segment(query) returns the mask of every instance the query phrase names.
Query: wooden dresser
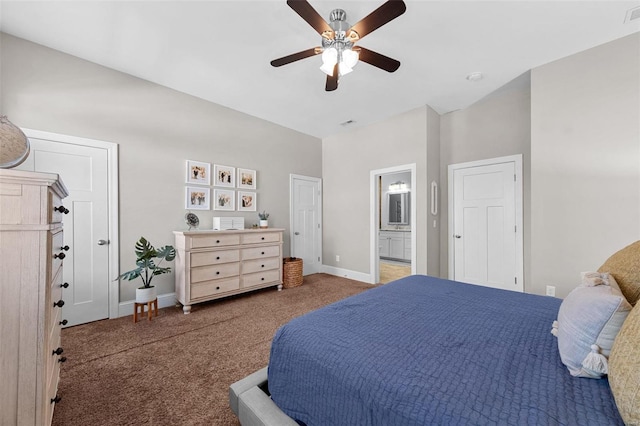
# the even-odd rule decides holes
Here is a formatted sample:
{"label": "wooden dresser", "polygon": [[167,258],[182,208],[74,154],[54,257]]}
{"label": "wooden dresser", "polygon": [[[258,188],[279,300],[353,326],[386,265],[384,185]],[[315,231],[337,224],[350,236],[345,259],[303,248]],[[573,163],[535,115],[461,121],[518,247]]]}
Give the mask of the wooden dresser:
{"label": "wooden dresser", "polygon": [[62,302],[62,290],[66,285],[62,280],[62,265],[65,254],[63,243],[62,215],[69,212],[61,201],[69,194],[57,174],[49,174],[0,169],[0,374],[2,390],[0,400],[0,425],[51,425],[55,403],[61,401],[57,394],[60,365],[66,359],[61,355],[60,338]]}
{"label": "wooden dresser", "polygon": [[282,287],[282,257],[283,229],[254,229],[219,231],[174,231],[177,255],[175,266],[175,286],[176,298],[183,306],[184,313],[189,314],[192,304],[277,285],[280,291]]}

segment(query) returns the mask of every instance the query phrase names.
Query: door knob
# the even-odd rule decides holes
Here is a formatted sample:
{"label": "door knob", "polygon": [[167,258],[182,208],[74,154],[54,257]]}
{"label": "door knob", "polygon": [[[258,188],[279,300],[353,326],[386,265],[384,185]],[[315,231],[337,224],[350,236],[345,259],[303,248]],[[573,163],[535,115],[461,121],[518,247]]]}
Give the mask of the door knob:
{"label": "door knob", "polygon": [[301,233],[297,232],[294,232],[294,235],[298,235]]}
{"label": "door knob", "polygon": [[458,239],[461,238],[461,235],[456,235],[458,234],[454,235],[454,237]]}
{"label": "door knob", "polygon": [[109,241],[107,240],[101,239],[99,240],[98,240],[97,244],[100,246],[109,244]]}

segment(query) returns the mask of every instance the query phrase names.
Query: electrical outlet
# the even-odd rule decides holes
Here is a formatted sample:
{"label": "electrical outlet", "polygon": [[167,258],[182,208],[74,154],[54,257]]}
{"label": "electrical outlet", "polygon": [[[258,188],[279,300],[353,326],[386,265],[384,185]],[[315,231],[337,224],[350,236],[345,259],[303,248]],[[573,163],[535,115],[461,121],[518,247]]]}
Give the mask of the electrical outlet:
{"label": "electrical outlet", "polygon": [[546,286],[546,295],[549,296],[555,297],[555,286],[548,286],[550,285]]}
{"label": "electrical outlet", "polygon": [[336,262],[340,262],[340,256],[338,255],[336,255]]}

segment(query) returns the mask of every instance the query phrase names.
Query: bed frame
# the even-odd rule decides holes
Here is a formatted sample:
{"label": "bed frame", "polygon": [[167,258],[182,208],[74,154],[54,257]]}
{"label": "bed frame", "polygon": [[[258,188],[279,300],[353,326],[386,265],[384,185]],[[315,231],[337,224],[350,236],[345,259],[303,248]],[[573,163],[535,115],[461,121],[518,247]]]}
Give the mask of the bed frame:
{"label": "bed frame", "polygon": [[229,388],[229,401],[231,409],[238,416],[241,426],[298,426],[300,425],[281,411],[271,399],[267,387],[267,367],[265,367],[232,384]]}

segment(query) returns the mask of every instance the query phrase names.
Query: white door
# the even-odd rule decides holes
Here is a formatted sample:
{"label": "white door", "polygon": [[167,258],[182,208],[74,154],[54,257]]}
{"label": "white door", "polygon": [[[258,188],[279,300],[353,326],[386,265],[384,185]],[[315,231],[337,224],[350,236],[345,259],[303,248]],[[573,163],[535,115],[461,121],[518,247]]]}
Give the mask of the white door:
{"label": "white door", "polygon": [[521,191],[517,191],[518,185],[516,161],[506,161],[493,164],[457,165],[450,172],[450,187],[453,191],[453,203],[450,212],[453,218],[453,228],[451,243],[453,247],[453,280],[497,288],[519,291],[523,291],[521,264],[522,249],[519,243],[522,230],[518,220],[517,196],[521,197]]}
{"label": "white door", "polygon": [[69,246],[64,263],[64,281],[70,286],[63,290],[63,318],[68,321],[67,327],[109,317],[109,240],[107,150],[98,148],[29,137],[31,148],[30,156],[19,168],[25,170],[55,173],[60,175],[70,194],[62,203],[70,212],[63,217],[64,233],[64,245]]}
{"label": "white door", "polygon": [[303,258],[303,275],[307,275],[320,272],[322,263],[321,256],[322,251],[321,216],[321,179],[296,175],[290,175],[291,207],[291,257]]}

